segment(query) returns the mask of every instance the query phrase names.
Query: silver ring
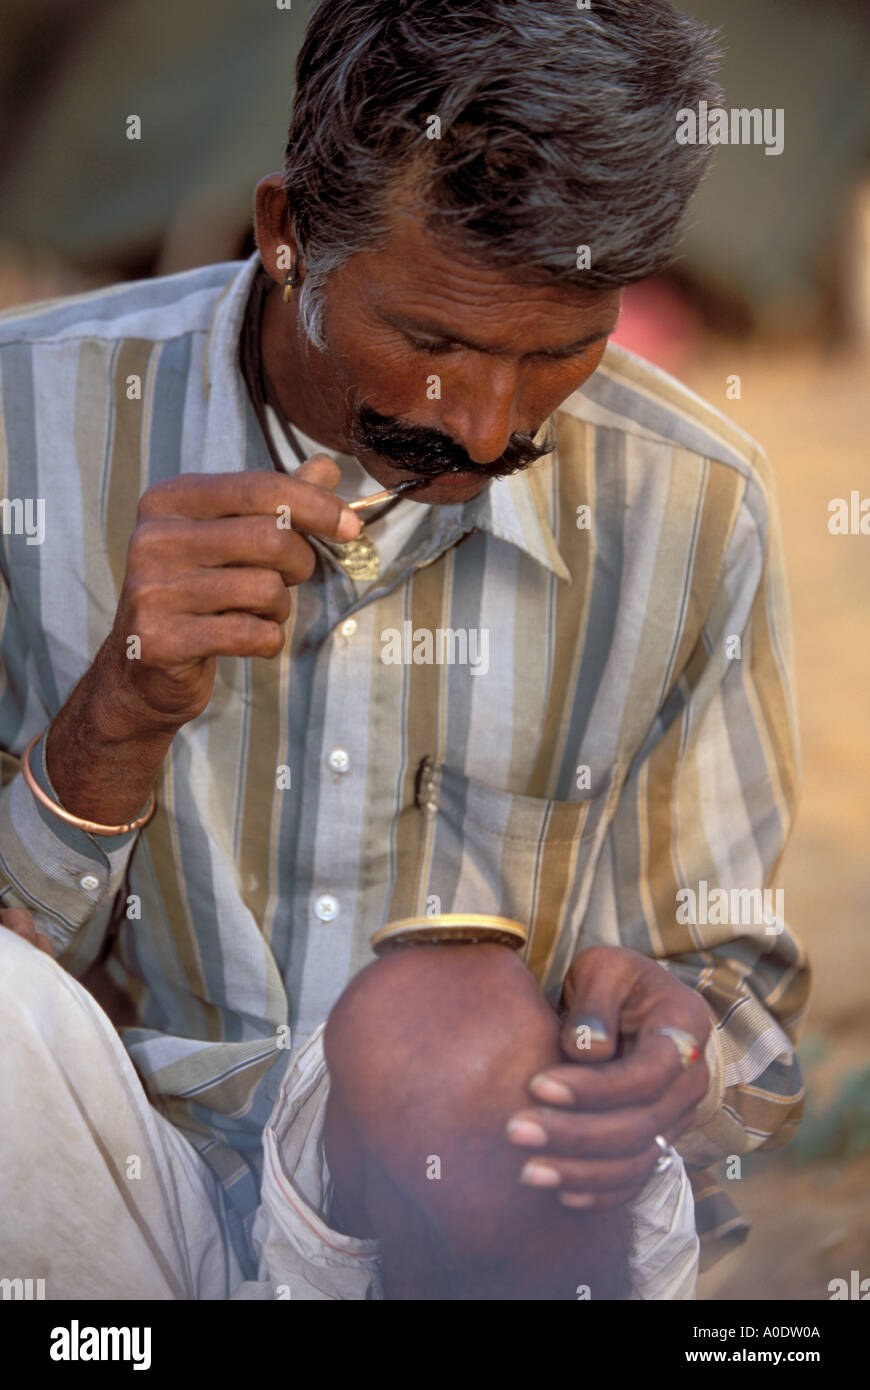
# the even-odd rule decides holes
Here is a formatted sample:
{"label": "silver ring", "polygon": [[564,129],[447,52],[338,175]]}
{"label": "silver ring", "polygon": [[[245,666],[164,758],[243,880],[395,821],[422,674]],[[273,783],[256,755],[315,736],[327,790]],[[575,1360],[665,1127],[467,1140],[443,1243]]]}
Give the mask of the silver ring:
{"label": "silver ring", "polygon": [[674,1152],[672,1148],[668,1143],[664,1136],[658,1134],[654,1136],[654,1141],[660,1150],[660,1155],[656,1160],[654,1167],[654,1172],[659,1173],[667,1170],[672,1164],[674,1160]]}

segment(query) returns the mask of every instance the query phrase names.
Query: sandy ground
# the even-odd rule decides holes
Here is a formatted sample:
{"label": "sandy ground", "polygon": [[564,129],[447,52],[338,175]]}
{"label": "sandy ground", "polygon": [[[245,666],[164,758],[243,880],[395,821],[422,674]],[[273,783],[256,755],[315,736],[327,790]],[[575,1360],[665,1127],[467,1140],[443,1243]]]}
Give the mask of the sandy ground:
{"label": "sandy ground", "polygon": [[[681,375],[687,383],[762,443],[771,459],[778,486],[791,588],[804,768],[803,804],[785,861],[786,917],[811,954],[815,984],[801,1043],[822,1042],[826,1055],[806,1071],[815,1101],[829,1102],[841,1076],[870,1060],[870,1010],[867,1003],[870,968],[868,820],[870,649],[870,536],[832,536],[828,530],[828,502],[856,490],[870,498],[870,360],[811,351],[770,354],[735,348],[718,350]],[[829,1280],[857,1269],[870,1278],[870,1152],[849,1162],[796,1166],[786,1151],[744,1162],[744,1177],[728,1188],[754,1227],[746,1245],[701,1277],[701,1298],[827,1299]],[[725,379],[732,372],[741,376],[742,400],[726,400]]]}

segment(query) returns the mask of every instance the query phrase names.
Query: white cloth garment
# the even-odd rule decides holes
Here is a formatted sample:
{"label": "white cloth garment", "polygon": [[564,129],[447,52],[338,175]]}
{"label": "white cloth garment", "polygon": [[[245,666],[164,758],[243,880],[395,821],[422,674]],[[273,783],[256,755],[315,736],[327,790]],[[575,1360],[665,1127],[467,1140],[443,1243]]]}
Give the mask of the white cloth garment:
{"label": "white cloth garment", "polygon": [[[323,1122],[329,1083],[320,1027],[291,1061],[263,1137],[263,1185],[251,1235],[261,1258],[257,1282],[244,1282],[226,1227],[221,1189],[208,1167],[181,1133],[150,1104],[114,1026],[92,996],[51,958],[0,926],[0,1279],[45,1279],[45,1299],[247,1299],[358,1300],[383,1298],[377,1242],[348,1237],[328,1227],[331,1182],[323,1147]],[[631,1267],[633,1299],[691,1299],[694,1295],[698,1250],[691,1191],[680,1159],[669,1170],[652,1178],[633,1206],[635,1241]]]}
{"label": "white cloth garment", "polygon": [[44,1279],[46,1299],[172,1300],[226,1299],[243,1277],[225,1228],[220,1187],[206,1164],[179,1131],[151,1106],[115,1028],[90,993],[47,955],[4,927],[0,926],[0,1279]]}
{"label": "white cloth garment", "polygon": [[[323,1147],[323,1127],[329,1080],[323,1049],[321,1026],[297,1054],[287,1072],[263,1138],[264,1158],[260,1205],[251,1232],[260,1255],[259,1282],[243,1282],[233,1296],[237,1299],[282,1298],[299,1301],[383,1299],[377,1241],[355,1238],[331,1229],[326,1221],[331,1197],[331,1181]],[[634,1237],[629,1270],[633,1300],[693,1300],[698,1268],[699,1241],[695,1231],[693,1195],[682,1161],[676,1153],[671,1168],[652,1176],[632,1206]]]}

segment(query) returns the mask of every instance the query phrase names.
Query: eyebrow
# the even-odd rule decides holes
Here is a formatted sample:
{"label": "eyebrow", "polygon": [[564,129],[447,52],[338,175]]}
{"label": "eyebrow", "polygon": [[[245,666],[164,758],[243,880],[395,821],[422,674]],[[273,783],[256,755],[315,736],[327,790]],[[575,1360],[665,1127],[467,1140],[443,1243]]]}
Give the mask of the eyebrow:
{"label": "eyebrow", "polygon": [[[502,350],[475,342],[430,321],[414,319],[401,314],[380,315],[384,322],[389,325],[411,333],[427,334],[446,343],[457,344],[487,355],[501,356]],[[604,330],[597,330],[564,347],[541,350],[534,355],[569,356],[600,340],[608,337],[615,329],[615,323],[611,328]]]}

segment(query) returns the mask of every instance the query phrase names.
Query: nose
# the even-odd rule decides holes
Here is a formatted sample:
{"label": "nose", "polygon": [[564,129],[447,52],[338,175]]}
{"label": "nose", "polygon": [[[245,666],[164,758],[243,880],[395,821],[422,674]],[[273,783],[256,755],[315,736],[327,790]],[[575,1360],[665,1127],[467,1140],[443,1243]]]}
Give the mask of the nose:
{"label": "nose", "polygon": [[442,408],[441,427],[455,442],[461,445],[474,463],[481,464],[491,463],[503,454],[513,434],[520,429],[518,410],[518,364],[485,357],[468,370],[464,368],[442,388]]}

